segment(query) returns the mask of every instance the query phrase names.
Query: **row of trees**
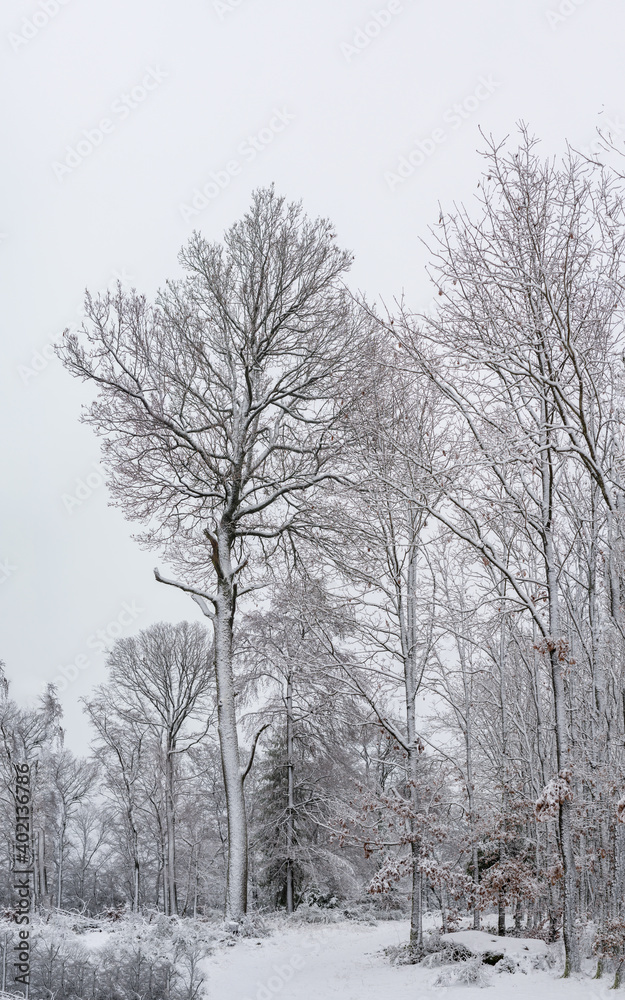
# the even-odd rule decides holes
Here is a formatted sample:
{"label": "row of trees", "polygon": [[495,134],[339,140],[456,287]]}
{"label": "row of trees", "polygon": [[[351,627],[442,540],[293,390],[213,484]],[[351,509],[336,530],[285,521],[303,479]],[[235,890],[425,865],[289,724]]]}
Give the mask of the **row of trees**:
{"label": "row of trees", "polygon": [[[167,915],[196,916],[223,911],[227,847],[227,814],[215,729],[213,653],[205,628],[185,622],[178,625],[160,624],[114,646],[109,657],[109,680],[83,704],[93,728],[92,753],[79,759],[64,747],[61,711],[52,689],[38,707],[24,712],[10,699],[6,683],[1,708],[3,794],[2,847],[5,873],[0,891],[5,908],[11,909],[14,808],[14,764],[25,759],[33,761],[33,824],[34,902],[36,910],[70,909],[92,915],[102,912],[160,910]],[[250,777],[249,817],[253,832],[251,884],[257,907],[285,906],[290,913],[303,898],[345,899],[360,891],[367,868],[359,851],[341,849],[332,833],[339,807],[352,793],[358,770],[343,739],[358,740],[355,724],[337,720],[337,704],[315,678],[313,691],[305,679],[303,662],[284,676],[260,654],[245,686],[249,700],[263,688],[266,744]],[[253,726],[259,709],[250,707],[249,724]],[[271,624],[263,620],[262,627],[273,632]]]}
{"label": "row of trees", "polygon": [[67,368],[97,391],[84,417],[101,436],[112,497],[172,568],[155,579],[187,593],[210,624],[155,628],[112,649],[109,684],[88,703],[103,794],[122,834],[126,897],[136,909],[153,879],[152,899],[168,912],[188,911],[218,898],[223,874],[227,916],[239,921],[248,909],[248,884],[292,910],[306,889],[349,895],[410,884],[412,945],[421,945],[423,906],[436,898],[447,919],[458,902],[472,907],[476,927],[487,901],[498,905],[501,933],[511,905],[518,925],[563,932],[568,972],[580,969],[579,922],[593,917],[615,934],[622,916],[625,712],[623,673],[623,313],[625,220],[621,180],[613,170],[569,156],[562,164],[542,161],[525,132],[517,152],[490,145],[476,210],[442,215],[432,234],[433,310],[415,316],[404,303],[385,316],[349,293],[343,281],[352,258],[337,248],[332,227],[264,189],[255,194],[250,212],[215,246],[195,234],[180,257],[187,277],[168,284],[153,305],[133,291],[88,300],[83,334],[67,336],[61,353]]}

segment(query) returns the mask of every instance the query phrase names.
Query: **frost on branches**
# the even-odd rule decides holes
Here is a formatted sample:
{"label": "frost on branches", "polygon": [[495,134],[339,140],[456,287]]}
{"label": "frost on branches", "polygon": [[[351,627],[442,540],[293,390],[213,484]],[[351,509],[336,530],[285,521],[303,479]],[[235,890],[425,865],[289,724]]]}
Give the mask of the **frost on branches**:
{"label": "frost on branches", "polygon": [[615,977],[612,989],[620,987],[623,965],[625,961],[625,921],[621,918],[612,918],[604,923],[597,931],[592,947],[593,954],[597,955],[598,961],[596,978],[599,978],[603,971],[603,963],[607,960],[614,964]]}
{"label": "frost on branches", "polygon": [[571,780],[571,774],[569,770],[564,770],[548,782],[535,804],[534,811],[537,822],[545,822],[557,818],[560,804],[565,801],[573,800],[570,784]]}
{"label": "frost on branches", "polygon": [[371,894],[377,894],[389,892],[400,879],[412,872],[413,865],[410,857],[401,858],[393,857],[389,857],[384,860],[381,866],[375,874],[368,887],[367,892]]}
{"label": "frost on branches", "polygon": [[520,901],[537,899],[540,894],[540,887],[536,878],[530,867],[518,858],[514,858],[494,864],[481,876],[480,890],[485,898],[508,906]]}
{"label": "frost on branches", "polygon": [[[431,885],[438,888],[442,886],[446,889],[449,898],[456,900],[464,899],[472,906],[480,902],[485,893],[482,886],[476,884],[470,876],[432,858],[422,857],[419,862],[419,869]],[[413,872],[413,859],[409,857],[387,857],[370,882],[367,891],[372,894],[389,892],[401,878]]]}

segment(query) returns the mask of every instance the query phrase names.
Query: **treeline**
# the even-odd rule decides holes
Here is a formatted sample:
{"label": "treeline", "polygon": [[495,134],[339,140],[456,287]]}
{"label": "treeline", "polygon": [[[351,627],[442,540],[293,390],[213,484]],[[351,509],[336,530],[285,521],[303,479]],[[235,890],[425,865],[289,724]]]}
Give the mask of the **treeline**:
{"label": "treeline", "polygon": [[[171,916],[215,916],[223,913],[227,842],[227,813],[216,734],[212,646],[204,626],[184,621],[176,626],[163,622],[113,646],[109,661],[110,681],[84,702],[94,736],[91,755],[78,758],[64,746],[61,710],[52,687],[36,709],[22,710],[11,699],[4,682],[0,724],[2,739],[2,902],[7,913],[12,911],[15,763],[27,760],[32,764],[34,903],[35,911],[72,910],[88,916],[159,911]],[[359,780],[357,723],[336,717],[340,707],[316,682],[316,696],[299,679],[284,680],[289,704],[283,706],[279,683],[266,682],[261,668],[245,685],[255,702],[261,685],[268,696],[262,708],[264,744],[247,779],[251,830],[251,892],[256,909],[294,908],[301,902],[334,905],[362,894],[369,870],[361,851],[340,849],[335,824]],[[260,713],[249,706],[252,721]]]}
{"label": "treeline", "polygon": [[[155,580],[188,593],[208,624],[161,625],[112,647],[109,683],[86,704],[95,730],[93,760],[78,764],[56,746],[54,693],[38,712],[12,716],[43,735],[38,808],[57,905],[148,905],[186,914],[225,903],[228,919],[240,922],[250,905],[295,908],[304,901],[357,899],[363,892],[409,898],[412,946],[421,948],[423,907],[437,904],[447,927],[468,906],[478,928],[484,909],[494,905],[504,934],[506,911],[525,932],[564,937],[568,972],[580,970],[580,926],[597,923],[596,954],[613,954],[623,947],[624,692],[623,379],[624,211],[622,179],[614,169],[570,155],[561,163],[544,161],[525,132],[517,152],[489,146],[475,210],[442,214],[432,233],[433,307],[419,315],[400,302],[394,314],[381,314],[343,284],[352,257],[337,248],[333,228],[267,190],[256,191],[250,211],[216,246],[195,233],[180,257],[186,277],[169,283],[152,304],[133,291],[86,299],[86,326],[59,349],[67,368],[96,392],[84,416],[101,436],[111,496],[171,568]],[[62,791],[63,782],[87,782],[93,793]]]}

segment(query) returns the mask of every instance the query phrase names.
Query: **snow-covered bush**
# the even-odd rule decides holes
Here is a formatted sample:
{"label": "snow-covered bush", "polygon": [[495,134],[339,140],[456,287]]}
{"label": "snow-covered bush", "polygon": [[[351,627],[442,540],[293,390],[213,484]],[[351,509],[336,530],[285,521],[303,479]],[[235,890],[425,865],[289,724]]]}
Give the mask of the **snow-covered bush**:
{"label": "snow-covered bush", "polygon": [[620,985],[623,966],[625,962],[625,921],[621,918],[614,918],[607,921],[597,930],[592,950],[598,959],[596,978],[600,977],[606,960],[611,960],[615,968],[614,989]]}
{"label": "snow-covered bush", "polygon": [[439,975],[435,981],[434,986],[470,985],[483,988],[491,985],[489,978],[484,970],[481,958],[474,958],[453,967],[444,969]]}
{"label": "snow-covered bush", "polygon": [[301,896],[301,904],[308,906],[315,906],[321,908],[336,908],[339,904],[339,900],[336,894],[322,890],[315,885],[304,891]]}
{"label": "snow-covered bush", "polygon": [[31,985],[31,994],[46,1000],[50,998],[57,1000],[71,1000],[76,997],[95,996],[94,990],[96,975],[96,970],[88,950],[79,939],[67,921],[46,923],[40,922],[35,923],[32,936]]}
{"label": "snow-covered bush", "polygon": [[292,922],[297,923],[326,924],[335,923],[342,919],[341,912],[333,908],[320,907],[315,904],[301,904],[297,909],[293,915]]}
{"label": "snow-covered bush", "polygon": [[593,953],[604,957],[621,958],[625,952],[625,921],[619,918],[606,921],[597,931],[592,947]]}
{"label": "snow-covered bush", "polygon": [[412,948],[410,944],[389,947],[384,950],[384,954],[392,965],[419,964],[427,968],[436,968],[445,965],[468,961],[474,957],[473,952],[461,943],[447,940],[443,941],[437,932],[424,935],[422,948],[418,950]]}
{"label": "snow-covered bush", "polygon": [[[502,973],[515,974],[519,969],[517,962],[510,955],[506,955],[497,964],[494,970],[498,973]],[[526,971],[522,969],[521,971]]]}
{"label": "snow-covered bush", "polygon": [[138,997],[147,997],[151,1000],[200,1000],[204,991],[202,961],[209,954],[217,933],[201,921],[170,918],[160,915],[154,920],[129,915],[119,920],[85,920],[78,915],[56,914],[45,919],[35,919],[32,926],[31,995],[39,1000],[134,1000]]}
{"label": "snow-covered bush", "polygon": [[270,930],[260,914],[256,913],[249,913],[236,923],[236,930],[233,926],[233,932],[238,936],[245,938],[257,938],[266,937],[270,934]]}

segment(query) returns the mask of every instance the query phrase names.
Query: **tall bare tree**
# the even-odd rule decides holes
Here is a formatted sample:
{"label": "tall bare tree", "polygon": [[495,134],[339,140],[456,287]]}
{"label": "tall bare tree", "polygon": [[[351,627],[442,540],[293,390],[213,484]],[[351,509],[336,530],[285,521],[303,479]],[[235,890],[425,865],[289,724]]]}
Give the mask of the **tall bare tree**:
{"label": "tall bare tree", "polygon": [[[573,737],[567,717],[569,647],[563,615],[561,576],[567,555],[562,530],[567,511],[566,484],[574,467],[579,478],[587,474],[596,482],[610,511],[616,508],[618,462],[613,460],[616,431],[612,395],[619,382],[613,376],[623,289],[623,205],[603,183],[595,184],[587,166],[571,157],[561,166],[539,160],[533,140],[524,132],[518,152],[509,154],[494,144],[487,150],[487,168],[481,181],[480,212],[475,220],[465,208],[439,220],[433,269],[440,305],[433,315],[407,323],[418,335],[403,334],[410,355],[447,401],[450,422],[457,427],[457,442],[431,473],[445,488],[445,502],[432,511],[439,521],[467,542],[505,584],[505,604],[510,611],[527,615],[536,629],[538,646],[550,665],[555,729],[559,825],[564,892],[563,931],[569,972],[579,971],[580,959],[575,930],[576,873],[572,826],[572,791]],[[511,562],[500,524],[514,524],[516,551]],[[423,351],[423,337],[434,343],[435,361]]]}
{"label": "tall bare tree", "polygon": [[[339,650],[328,633],[328,653],[336,652],[351,691],[361,697],[404,752],[406,760],[404,793],[409,817],[412,885],[410,938],[413,949],[421,949],[423,941],[421,810],[419,795],[422,744],[419,732],[417,701],[423,675],[434,644],[432,604],[433,582],[425,552],[428,504],[420,491],[427,490],[430,504],[439,491],[410,458],[417,451],[429,455],[437,446],[440,429],[430,385],[401,371],[402,357],[373,331],[368,340],[366,373],[352,377],[346,416],[347,474],[342,488],[327,496],[322,508],[326,525],[322,548],[328,587],[347,612],[351,644],[343,643]],[[399,697],[403,701],[404,717],[399,726],[391,708]]]}
{"label": "tall bare tree", "polygon": [[56,905],[60,909],[63,903],[63,895],[68,826],[74,814],[83,804],[94,787],[98,772],[97,762],[88,759],[75,757],[69,750],[64,749],[50,756],[46,764],[47,778],[47,790],[54,803],[57,821],[56,869],[57,867]]}
{"label": "tall bare tree", "polygon": [[[113,727],[100,716],[96,723],[100,739],[113,751],[121,768],[128,819],[132,830],[136,822],[132,807],[134,778],[140,747],[137,743],[125,750],[119,739],[119,722],[150,731],[162,762],[166,853],[165,860],[165,907],[168,914],[178,914],[176,847],[177,800],[175,776],[178,756],[187,752],[206,736],[211,717],[212,646],[204,629],[197,623],[182,622],[175,626],[165,623],[156,624],[134,636],[118,640],[108,656],[109,682],[99,693],[97,700],[89,705],[90,716],[97,715],[103,702],[113,706],[118,725]],[[138,874],[135,849],[135,880]]]}
{"label": "tall bare tree", "polygon": [[238,919],[247,907],[247,836],[243,783],[246,766],[241,763],[236,713],[232,645],[237,601],[260,583],[279,546],[307,524],[309,505],[319,488],[337,472],[337,444],[332,435],[341,410],[335,389],[344,372],[359,362],[355,335],[361,321],[341,283],[352,257],[338,249],[330,222],[306,218],[299,204],[288,205],[270,189],[255,192],[250,212],[226,232],[223,245],[209,244],[196,232],[179,257],[188,277],[169,283],[152,306],[135,293],[85,299],[87,320],[82,336],[70,335],[60,353],[73,375],[92,383],[99,395],[84,417],[105,440],[103,456],[113,497],[128,517],[145,525],[144,542],[161,550],[176,569],[178,579],[156,578],[190,593],[214,626],[219,734],[228,810],[229,855],[226,912]]}
{"label": "tall bare tree", "polygon": [[126,711],[121,719],[116,710],[116,704],[112,702],[106,689],[102,689],[85,702],[85,709],[96,733],[93,747],[94,755],[100,764],[105,786],[122,816],[121,827],[124,832],[122,854],[130,859],[131,910],[138,913],[139,908],[141,885],[141,869],[139,843],[139,830],[141,815],[141,780],[144,769],[151,766],[153,759],[149,752],[146,736],[149,728],[140,716],[132,720]]}

